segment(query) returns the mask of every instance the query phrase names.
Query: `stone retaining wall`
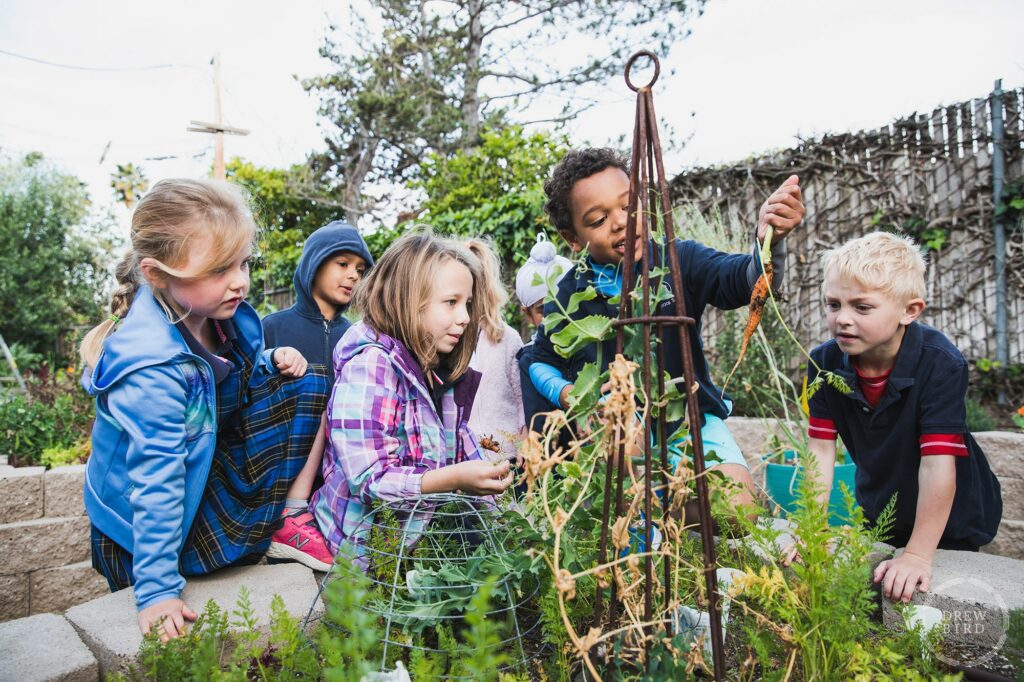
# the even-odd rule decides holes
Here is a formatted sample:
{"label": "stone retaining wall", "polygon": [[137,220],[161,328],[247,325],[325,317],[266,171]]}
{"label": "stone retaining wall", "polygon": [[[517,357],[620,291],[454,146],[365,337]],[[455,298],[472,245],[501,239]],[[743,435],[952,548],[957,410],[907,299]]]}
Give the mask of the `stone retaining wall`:
{"label": "stone retaining wall", "polygon": [[0,465],[0,557],[0,622],[42,613],[57,613],[107,592],[106,581],[92,569],[90,561],[89,524],[83,505],[84,464],[47,470],[42,467],[17,468]]}
{"label": "stone retaining wall", "polygon": [[[106,582],[90,567],[89,524],[82,501],[85,465],[76,465],[46,471],[41,467],[17,468],[0,465],[0,550],[0,622],[41,613],[57,613],[107,592]],[[987,432],[975,434],[1002,486],[1004,513],[999,532],[993,542],[982,550],[987,553],[1024,560],[1024,433]],[[768,450],[767,439],[772,432],[781,436],[782,425],[777,421],[732,417],[728,424],[749,463],[756,482],[763,483],[763,465],[759,456]]]}

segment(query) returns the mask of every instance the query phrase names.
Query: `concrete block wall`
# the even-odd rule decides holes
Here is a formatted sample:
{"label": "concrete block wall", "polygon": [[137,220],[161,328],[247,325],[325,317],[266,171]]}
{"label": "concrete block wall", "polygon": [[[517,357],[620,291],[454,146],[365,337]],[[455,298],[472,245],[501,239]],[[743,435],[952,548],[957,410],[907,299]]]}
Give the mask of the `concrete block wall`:
{"label": "concrete block wall", "polygon": [[90,567],[89,522],[83,506],[84,464],[47,470],[42,467],[20,467],[0,466],[0,622],[43,613],[61,613],[68,608],[108,592],[105,580]]}
{"label": "concrete block wall", "polygon": [[[1024,560],[1024,434],[1007,432],[981,432],[974,435],[1000,482],[1003,502],[1003,514],[999,530],[993,541],[981,549],[984,553]],[[782,428],[779,421],[737,417],[730,417],[727,424],[744,454],[756,483],[763,484],[764,478],[761,455],[768,451],[767,442],[772,432],[782,437]]]}
{"label": "concrete block wall", "polygon": [[[63,615],[41,614],[0,623],[0,682],[49,682],[53,681],[96,682],[136,661],[142,639],[138,626],[132,589],[111,593],[66,610]],[[226,612],[234,611],[242,588],[249,590],[256,630],[261,636],[268,634],[271,617],[271,603],[276,594],[282,598],[286,611],[301,622],[309,614],[317,621],[323,613],[322,603],[319,598],[317,575],[298,563],[271,566],[259,565],[226,569],[207,576],[190,578],[181,598],[200,613],[209,601],[214,601]],[[55,645],[59,647],[59,655],[54,655]]]}

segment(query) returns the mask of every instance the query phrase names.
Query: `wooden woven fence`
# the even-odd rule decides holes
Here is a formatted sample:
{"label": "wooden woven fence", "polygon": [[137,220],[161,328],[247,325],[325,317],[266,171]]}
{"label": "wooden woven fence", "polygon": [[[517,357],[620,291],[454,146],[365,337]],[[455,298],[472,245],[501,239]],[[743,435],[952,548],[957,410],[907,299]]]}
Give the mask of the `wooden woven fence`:
{"label": "wooden woven fence", "polygon": [[[946,333],[969,359],[996,358],[991,109],[987,97],[949,105],[925,114],[915,113],[877,130],[827,136],[806,141],[791,149],[726,166],[694,169],[678,175],[671,184],[674,203],[692,203],[702,212],[718,211],[730,229],[752,232],[760,204],[791,173],[799,174],[807,211],[805,223],[787,238],[790,253],[783,295],[788,301],[784,315],[808,348],[828,338],[821,292],[820,252],[875,229],[897,230],[912,235],[928,249],[927,305],[923,320]],[[1007,289],[1009,361],[1024,363],[1024,236],[1019,213],[1013,213],[1007,226]],[[1020,197],[1024,167],[1022,115],[1024,88],[1004,93],[1006,181]],[[711,314],[704,334],[711,349],[722,318]]]}

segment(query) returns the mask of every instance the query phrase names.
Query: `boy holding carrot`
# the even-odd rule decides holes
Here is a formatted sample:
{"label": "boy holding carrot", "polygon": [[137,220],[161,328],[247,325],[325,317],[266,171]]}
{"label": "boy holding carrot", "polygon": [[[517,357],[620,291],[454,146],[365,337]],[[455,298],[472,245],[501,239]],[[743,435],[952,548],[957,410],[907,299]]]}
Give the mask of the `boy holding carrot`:
{"label": "boy holding carrot", "polygon": [[[831,486],[837,434],[842,438],[857,465],[856,497],[870,524],[875,522],[892,497],[896,496],[892,544],[905,549],[899,557],[880,563],[873,576],[887,598],[909,602],[916,590],[929,590],[936,548],[973,551],[993,540],[1002,514],[1000,484],[966,425],[967,364],[958,349],[940,332],[917,321],[925,307],[924,257],[912,239],[876,231],[825,253],[823,291],[829,331],[834,338],[812,350],[807,383],[813,387],[819,374],[827,371],[844,379],[853,392],[843,393],[824,381],[808,400],[810,446],[825,499]],[[796,547],[785,550],[786,563],[796,557]]]}
{"label": "boy holding carrot", "polygon": [[[571,151],[557,164],[544,188],[548,199],[545,208],[550,220],[575,253],[587,250],[585,266],[576,265],[560,279],[555,298],[564,310],[573,294],[593,286],[598,296],[582,303],[572,316],[573,320],[595,315],[617,318],[619,305],[609,302],[621,292],[625,247],[629,182],[627,160],[611,149],[583,149]],[[690,240],[675,240],[682,269],[686,310],[698,323],[688,329],[698,385],[696,395],[703,418],[701,432],[706,451],[713,451],[719,461],[711,464],[727,478],[746,487],[732,502],[751,504],[753,484],[746,461],[724,422],[731,410],[731,401],[712,383],[701,347],[700,322],[704,309],[709,305],[728,310],[746,305],[761,274],[760,261],[754,254],[725,254]],[[530,379],[539,392],[553,404],[566,408],[573,383],[585,364],[600,360],[604,371],[615,355],[615,338],[589,345],[566,359],[556,352],[551,339],[565,324],[548,329],[546,324],[536,336],[534,361],[529,368]],[[802,221],[804,209],[797,176],[790,176],[760,208],[756,238],[763,239],[770,225],[775,233],[771,255],[777,285],[782,280],[785,256],[784,237]],[[677,328],[666,325],[661,338],[667,370],[672,378],[681,378],[684,372]],[[636,270],[629,276],[638,277],[641,257],[652,259],[657,245],[636,240],[635,249]],[[661,302],[655,315],[675,316],[674,300]],[[545,315],[560,309],[553,303],[546,304]]]}

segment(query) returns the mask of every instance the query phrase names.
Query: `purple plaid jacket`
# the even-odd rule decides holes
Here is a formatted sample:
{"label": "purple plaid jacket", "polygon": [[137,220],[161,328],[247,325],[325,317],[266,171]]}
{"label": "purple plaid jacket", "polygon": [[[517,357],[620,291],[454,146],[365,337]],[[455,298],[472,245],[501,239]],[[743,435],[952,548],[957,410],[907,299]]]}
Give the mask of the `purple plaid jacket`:
{"label": "purple plaid jacket", "polygon": [[[348,543],[356,557],[362,557],[372,517],[369,513],[374,500],[400,503],[420,495],[423,473],[468,459],[481,459],[478,443],[468,426],[472,403],[480,382],[480,374],[472,369],[442,397],[442,412],[439,416],[429,393],[422,369],[402,343],[359,322],[346,332],[333,353],[336,381],[327,408],[329,435],[322,466],[325,485],[312,496],[310,507],[331,551],[335,554]],[[416,538],[415,528],[429,521],[429,510],[412,519],[410,541]]]}

